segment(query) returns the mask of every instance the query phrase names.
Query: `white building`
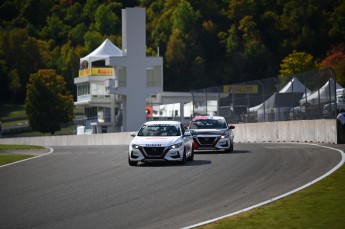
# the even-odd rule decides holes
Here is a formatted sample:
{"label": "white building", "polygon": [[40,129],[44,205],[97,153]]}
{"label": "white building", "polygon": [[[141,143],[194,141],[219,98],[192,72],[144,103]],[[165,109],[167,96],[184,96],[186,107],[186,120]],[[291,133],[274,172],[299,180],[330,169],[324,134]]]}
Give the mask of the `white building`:
{"label": "white building", "polygon": [[[80,59],[80,67],[79,76],[73,80],[77,87],[77,97],[76,106],[84,108],[86,119],[83,124],[84,127],[78,128],[78,134],[83,133],[100,133],[130,131],[136,131],[145,121],[155,119],[169,119],[178,120],[184,123],[188,123],[192,114],[206,112],[200,108],[208,106],[207,114],[215,114],[219,108],[217,106],[219,97],[219,93],[212,93],[208,94],[208,100],[204,105],[193,106],[193,98],[190,92],[179,93],[175,92],[163,92],[163,58],[158,56],[156,57],[146,57],[146,16],[145,9],[141,8],[127,8],[122,10],[122,50],[115,46],[110,40],[106,39],[98,48],[88,55]],[[147,114],[148,108],[152,114]]]}
{"label": "white building", "polygon": [[107,39],[94,51],[87,56],[80,59],[81,69],[79,73],[79,77],[74,79],[77,89],[77,99],[76,106],[83,106],[87,117],[86,130],[90,130],[90,124],[93,128],[92,133],[122,131],[133,131],[138,129],[146,119],[146,96],[150,94],[155,94],[163,91],[163,57],[146,57],[146,22],[145,9],[141,8],[127,8],[122,10],[122,50],[117,47]]}

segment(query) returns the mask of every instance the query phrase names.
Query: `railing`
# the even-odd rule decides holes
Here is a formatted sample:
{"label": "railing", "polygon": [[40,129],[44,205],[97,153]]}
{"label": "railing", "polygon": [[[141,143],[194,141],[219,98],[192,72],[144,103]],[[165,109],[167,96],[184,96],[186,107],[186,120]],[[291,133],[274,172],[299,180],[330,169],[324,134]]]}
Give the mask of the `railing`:
{"label": "railing", "polygon": [[[206,114],[209,115],[220,115],[225,117],[230,123],[247,122],[280,121],[302,119],[312,119],[335,118],[340,110],[340,103],[336,102],[336,98],[344,95],[344,90],[336,81],[335,73],[331,69],[327,68],[319,71],[306,72],[285,77],[262,79],[264,80],[253,81],[196,90],[191,91],[193,97],[194,115]],[[211,92],[214,93],[218,91],[219,95],[219,99],[216,112],[211,108],[207,94]],[[345,110],[345,102],[343,106]]]}

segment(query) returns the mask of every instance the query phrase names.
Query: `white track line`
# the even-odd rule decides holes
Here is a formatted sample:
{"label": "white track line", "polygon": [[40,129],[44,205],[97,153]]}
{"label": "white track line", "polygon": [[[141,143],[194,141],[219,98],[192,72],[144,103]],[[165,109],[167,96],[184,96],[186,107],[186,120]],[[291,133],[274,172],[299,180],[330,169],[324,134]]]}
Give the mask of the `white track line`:
{"label": "white track line", "polygon": [[271,199],[265,201],[255,205],[249,207],[229,214],[219,217],[212,219],[196,224],[182,228],[183,229],[188,229],[205,225],[216,221],[236,215],[253,209],[273,202],[280,199],[299,191],[306,188],[330,175],[331,174],[341,167],[345,162],[345,155],[344,151],[337,149],[329,147],[316,144],[302,143],[303,144],[307,144],[317,146],[334,150],[338,151],[341,154],[342,158],[340,162],[333,168],[329,171],[320,177],[302,186],[291,191]]}
{"label": "white track line", "polygon": [[51,154],[54,150],[55,149],[48,147],[44,147],[50,150],[49,152],[45,154],[39,155],[29,158],[18,161],[11,163],[0,166],[0,168],[1,168],[15,164],[23,162],[37,158]]}

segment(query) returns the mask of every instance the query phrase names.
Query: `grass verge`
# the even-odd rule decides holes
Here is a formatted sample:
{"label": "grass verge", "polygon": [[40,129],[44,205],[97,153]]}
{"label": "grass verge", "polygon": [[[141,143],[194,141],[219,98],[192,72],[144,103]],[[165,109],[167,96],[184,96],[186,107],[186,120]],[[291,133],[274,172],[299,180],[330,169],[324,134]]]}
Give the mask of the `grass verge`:
{"label": "grass verge", "polygon": [[30,155],[14,154],[0,154],[0,166],[3,165],[11,163],[22,160],[36,156],[37,155]]}
{"label": "grass verge", "polygon": [[[5,154],[0,153],[0,166],[29,158],[36,156],[37,155],[23,154],[11,154],[3,153]],[[29,145],[12,145],[0,144],[0,152],[3,150],[22,150],[39,149],[43,149],[45,148],[41,146]]]}
{"label": "grass verge", "polygon": [[326,178],[309,187],[294,194],[272,203],[247,212],[200,227],[204,229],[237,228],[263,228],[267,229],[302,228],[308,228],[319,229],[330,228],[334,229],[339,228],[345,228],[345,166],[343,166]]}
{"label": "grass verge", "polygon": [[14,145],[0,144],[0,150],[22,150],[39,149],[43,149],[45,148],[41,146],[29,145]]}

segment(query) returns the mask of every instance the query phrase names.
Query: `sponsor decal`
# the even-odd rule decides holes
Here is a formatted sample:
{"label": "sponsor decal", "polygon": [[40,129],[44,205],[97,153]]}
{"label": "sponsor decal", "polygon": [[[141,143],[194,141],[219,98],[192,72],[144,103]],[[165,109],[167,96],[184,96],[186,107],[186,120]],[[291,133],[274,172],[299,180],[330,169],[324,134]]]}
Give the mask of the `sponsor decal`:
{"label": "sponsor decal", "polygon": [[90,76],[113,76],[113,68],[88,68],[79,71],[79,77]]}
{"label": "sponsor decal", "polygon": [[159,147],[162,145],[160,144],[146,144],[147,147]]}
{"label": "sponsor decal", "polygon": [[224,85],[223,87],[223,91],[224,93],[233,94],[257,94],[258,92],[258,85]]}

